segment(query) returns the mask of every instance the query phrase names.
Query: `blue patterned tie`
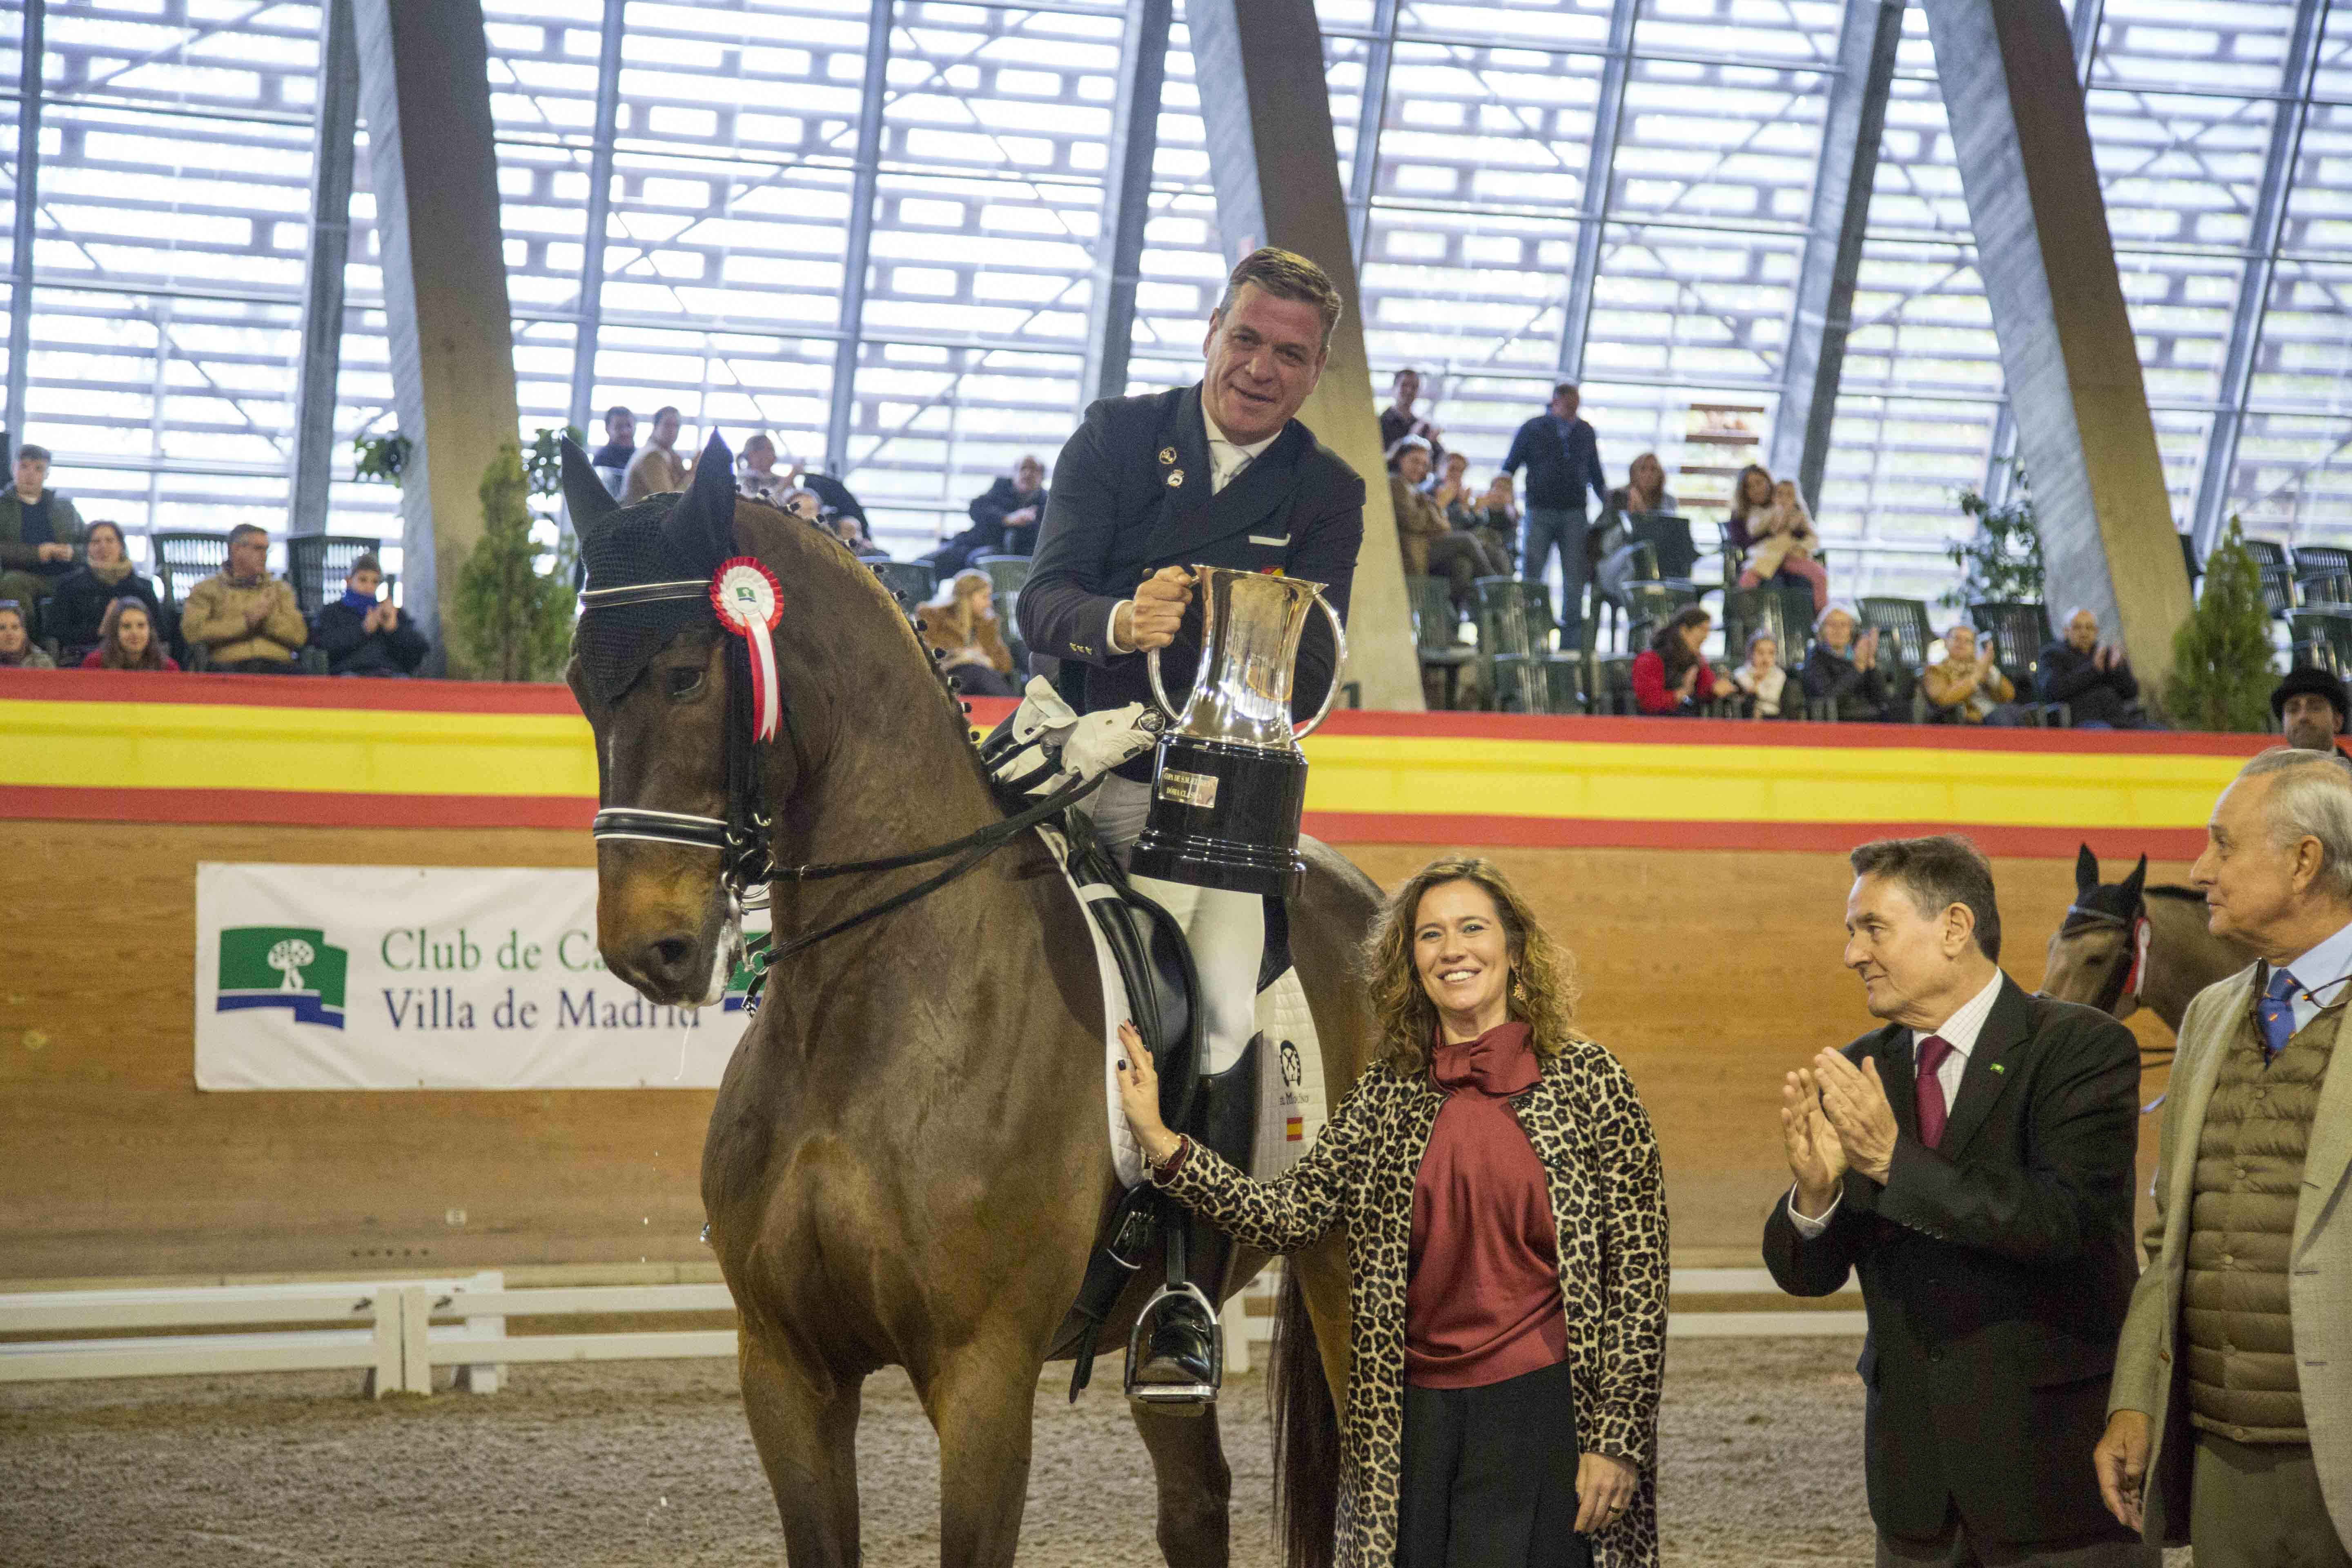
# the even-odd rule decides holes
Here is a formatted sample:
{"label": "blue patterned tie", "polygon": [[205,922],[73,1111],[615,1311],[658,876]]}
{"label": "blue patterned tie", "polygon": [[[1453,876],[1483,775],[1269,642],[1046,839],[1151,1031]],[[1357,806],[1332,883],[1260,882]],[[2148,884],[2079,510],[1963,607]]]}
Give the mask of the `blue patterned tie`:
{"label": "blue patterned tie", "polygon": [[2292,998],[2300,986],[2291,972],[2281,969],[2273,973],[2266,992],[2258,1004],[2258,1015],[2263,1034],[2267,1058],[2273,1058],[2285,1046],[2295,1030]]}

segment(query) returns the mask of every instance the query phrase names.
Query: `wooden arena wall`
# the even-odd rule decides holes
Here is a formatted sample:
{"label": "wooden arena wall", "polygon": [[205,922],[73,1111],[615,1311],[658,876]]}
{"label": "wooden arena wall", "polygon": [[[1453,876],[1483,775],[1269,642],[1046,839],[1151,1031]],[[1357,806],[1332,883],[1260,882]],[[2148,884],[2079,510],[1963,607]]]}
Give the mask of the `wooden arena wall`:
{"label": "wooden arena wall", "polygon": [[[201,860],[441,866],[590,866],[594,773],[585,729],[560,689],[1,671],[0,683],[0,1279],[704,1260],[696,1171],[711,1095],[704,1090],[198,1094],[192,1081],[194,866]],[[1692,1262],[1748,1261],[1763,1208],[1784,1185],[1773,1106],[1781,1072],[1868,1026],[1855,983],[1839,965],[1848,847],[1874,836],[1954,827],[1995,855],[2011,973],[2034,986],[2084,840],[2110,858],[2150,852],[2156,879],[2182,877],[2214,795],[2259,742],[2255,738],[1965,734],[1887,728],[1342,713],[1311,742],[1310,826],[1390,887],[1442,847],[1473,848],[1500,860],[1579,958],[1586,1027],[1629,1065],[1665,1148],[1676,1256]],[[2161,1024],[2140,1022],[2144,1042],[2168,1043]]]}

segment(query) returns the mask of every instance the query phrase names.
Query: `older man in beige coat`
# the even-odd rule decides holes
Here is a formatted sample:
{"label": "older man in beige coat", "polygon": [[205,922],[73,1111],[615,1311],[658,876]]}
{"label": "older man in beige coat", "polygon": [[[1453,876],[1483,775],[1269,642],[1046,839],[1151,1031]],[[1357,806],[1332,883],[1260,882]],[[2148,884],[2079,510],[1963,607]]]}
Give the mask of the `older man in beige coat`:
{"label": "older man in beige coat", "polygon": [[2199,1568],[2347,1568],[2352,1533],[2352,1041],[2336,1049],[2352,982],[2352,768],[2332,753],[2275,748],[2253,759],[2218,801],[2192,879],[2207,895],[2212,932],[2243,941],[2262,956],[2252,967],[2200,993],[2183,1019],[2160,1137],[2157,1223],[2146,1237],[2150,1260],[2137,1287],[2115,1361],[2107,1427],[2094,1455],[2108,1509],[2150,1541],[2190,1542]]}

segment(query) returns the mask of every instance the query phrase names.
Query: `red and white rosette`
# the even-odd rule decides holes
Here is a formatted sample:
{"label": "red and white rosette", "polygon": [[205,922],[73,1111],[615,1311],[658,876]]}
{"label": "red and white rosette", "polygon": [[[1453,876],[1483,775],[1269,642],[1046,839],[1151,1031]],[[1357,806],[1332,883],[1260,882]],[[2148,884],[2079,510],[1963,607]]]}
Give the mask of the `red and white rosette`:
{"label": "red and white rosette", "polygon": [[779,680],[771,633],[781,623],[781,585],[772,572],[756,558],[741,555],[723,563],[711,579],[710,598],[721,624],[749,643],[756,741],[772,742],[779,731],[781,718]]}

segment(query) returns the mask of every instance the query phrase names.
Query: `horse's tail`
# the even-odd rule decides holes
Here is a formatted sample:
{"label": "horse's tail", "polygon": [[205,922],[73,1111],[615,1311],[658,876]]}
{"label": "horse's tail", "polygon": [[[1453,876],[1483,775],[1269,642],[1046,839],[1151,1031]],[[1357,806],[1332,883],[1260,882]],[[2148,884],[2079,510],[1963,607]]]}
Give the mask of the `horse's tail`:
{"label": "horse's tail", "polygon": [[1336,1552],[1335,1530],[1339,1471],[1339,1435],[1337,1415],[1297,1268],[1285,1268],[1268,1375],[1273,1417],[1276,1511],[1286,1568],[1332,1568]]}

